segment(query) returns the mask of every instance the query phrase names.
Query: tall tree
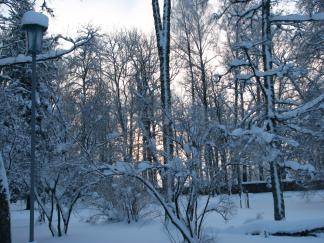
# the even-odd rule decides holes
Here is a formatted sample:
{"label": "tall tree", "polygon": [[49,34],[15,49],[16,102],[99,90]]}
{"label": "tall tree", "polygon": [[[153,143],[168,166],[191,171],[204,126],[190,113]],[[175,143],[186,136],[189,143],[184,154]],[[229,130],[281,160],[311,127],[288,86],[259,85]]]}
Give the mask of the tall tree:
{"label": "tall tree", "polygon": [[[173,155],[173,143],[172,139],[173,135],[172,128],[172,115],[171,104],[170,71],[170,28],[171,6],[171,0],[164,0],[163,15],[161,19],[160,9],[158,0],[152,0],[153,15],[156,37],[159,58],[160,64],[160,80],[161,92],[162,114],[162,122],[163,140],[164,154],[163,152],[164,159],[164,163],[167,164],[172,161]],[[172,180],[172,174],[167,172],[164,176],[164,189],[168,200],[171,200]]]}
{"label": "tall tree", "polygon": [[[274,2],[270,0],[264,0],[260,1],[251,1],[242,3],[242,1],[232,1],[228,4],[241,5],[241,9],[235,15],[244,32],[240,34],[239,42],[232,47],[240,49],[242,54],[238,59],[232,61],[231,69],[238,70],[234,67],[240,67],[240,73],[234,74],[242,81],[249,84],[252,96],[254,100],[252,104],[255,108],[252,112],[242,119],[245,123],[247,117],[253,114],[258,114],[248,128],[254,136],[256,127],[251,129],[251,125],[260,126],[266,132],[277,138],[272,139],[267,142],[265,154],[264,158],[270,167],[270,173],[272,185],[272,191],[274,203],[274,216],[275,220],[281,220],[285,218],[285,207],[281,183],[282,177],[281,175],[284,167],[284,159],[288,151],[287,147],[297,146],[298,145],[286,137],[290,137],[289,126],[286,121],[299,117],[303,114],[308,113],[309,109],[317,107],[324,100],[322,95],[309,102],[301,102],[298,93],[301,93],[297,84],[299,67],[296,66],[296,60],[287,58],[292,54],[285,47],[285,39],[292,38],[287,32],[295,33],[290,29],[282,29],[280,25],[291,25],[305,23],[305,21],[321,21],[323,18],[321,13],[315,13],[308,16],[304,15],[279,15],[272,7]],[[251,83],[254,83],[259,87],[252,89]],[[260,101],[262,101],[262,110],[259,109]],[[261,90],[262,99],[259,98]],[[263,114],[261,119],[260,114]]]}

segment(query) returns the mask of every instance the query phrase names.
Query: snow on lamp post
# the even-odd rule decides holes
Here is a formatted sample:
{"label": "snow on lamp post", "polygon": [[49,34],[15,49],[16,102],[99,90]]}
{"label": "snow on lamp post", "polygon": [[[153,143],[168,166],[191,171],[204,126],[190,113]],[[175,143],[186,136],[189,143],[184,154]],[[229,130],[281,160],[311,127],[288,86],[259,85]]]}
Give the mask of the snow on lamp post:
{"label": "snow on lamp post", "polygon": [[37,83],[36,68],[36,54],[40,53],[42,49],[43,34],[47,30],[48,26],[48,17],[44,14],[32,11],[28,11],[23,15],[22,22],[22,29],[26,31],[26,38],[27,42],[26,45],[28,53],[32,54],[32,82],[31,97],[32,101],[31,112],[32,112],[31,116],[31,156],[30,179],[30,221],[29,242],[34,242],[34,212],[35,190],[35,119],[35,115],[36,111],[35,107],[36,103],[36,97],[35,95]]}

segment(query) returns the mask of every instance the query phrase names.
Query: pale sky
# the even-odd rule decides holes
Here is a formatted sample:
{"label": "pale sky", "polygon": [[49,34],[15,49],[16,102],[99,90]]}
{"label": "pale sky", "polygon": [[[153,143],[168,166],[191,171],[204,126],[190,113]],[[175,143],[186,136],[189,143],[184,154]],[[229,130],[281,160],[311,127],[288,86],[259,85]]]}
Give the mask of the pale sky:
{"label": "pale sky", "polygon": [[[61,34],[70,36],[74,36],[79,28],[83,25],[90,23],[96,26],[100,26],[103,32],[107,32],[116,29],[125,28],[137,28],[146,32],[153,30],[153,21],[151,5],[151,0],[47,0],[48,6],[54,9],[55,18],[51,18],[50,20],[48,32],[52,34]],[[39,7],[44,0],[37,0],[37,6],[36,11],[40,11]]]}

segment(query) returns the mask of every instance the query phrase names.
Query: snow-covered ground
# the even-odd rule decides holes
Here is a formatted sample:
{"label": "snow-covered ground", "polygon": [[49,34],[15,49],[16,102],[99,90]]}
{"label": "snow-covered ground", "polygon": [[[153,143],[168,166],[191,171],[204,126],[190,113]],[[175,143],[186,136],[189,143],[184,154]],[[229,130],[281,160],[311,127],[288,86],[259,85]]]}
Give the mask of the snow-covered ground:
{"label": "snow-covered ground", "polygon": [[[237,208],[236,213],[230,221],[224,222],[218,215],[210,215],[206,223],[206,231],[211,235],[215,237],[213,242],[222,243],[317,243],[324,243],[324,234],[318,235],[318,237],[282,237],[268,236],[264,234],[254,236],[250,233],[261,232],[271,232],[272,230],[281,229],[289,231],[297,229],[305,229],[310,226],[324,226],[324,190],[307,199],[303,198],[300,192],[285,192],[286,212],[287,220],[283,222],[273,222],[272,196],[270,193],[250,194],[250,209],[243,209]],[[170,242],[167,234],[161,219],[148,220],[133,224],[122,223],[94,225],[84,222],[88,211],[79,209],[73,216],[68,235],[61,238],[53,238],[51,237],[46,224],[36,225],[36,238],[38,243],[166,243]],[[28,242],[28,211],[12,209],[12,218],[13,243],[24,243]],[[238,200],[237,196],[233,196],[233,200],[238,204]]]}

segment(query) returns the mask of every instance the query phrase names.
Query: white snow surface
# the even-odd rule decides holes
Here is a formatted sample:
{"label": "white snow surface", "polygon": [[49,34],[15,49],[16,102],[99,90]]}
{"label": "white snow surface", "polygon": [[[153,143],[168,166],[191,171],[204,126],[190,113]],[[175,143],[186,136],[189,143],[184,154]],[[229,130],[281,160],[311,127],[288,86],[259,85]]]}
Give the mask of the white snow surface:
{"label": "white snow surface", "polygon": [[285,232],[292,233],[319,228],[324,227],[324,217],[317,219],[310,219],[306,220],[306,219],[299,220],[285,221],[286,220],[280,221],[266,220],[258,219],[252,220],[249,222],[244,223],[246,224],[236,227],[231,227],[224,231],[227,232],[237,234],[264,234],[266,233],[271,234],[281,232]]}
{"label": "white snow surface", "polygon": [[[237,206],[236,213],[229,221],[224,221],[218,214],[212,214],[208,216],[205,224],[206,228],[206,234],[214,238],[214,240],[208,242],[227,243],[324,243],[324,234],[320,234],[319,237],[292,237],[266,236],[263,234],[255,236],[250,234],[267,231],[269,233],[281,230],[292,232],[299,230],[307,229],[324,225],[324,191],[320,191],[314,195],[306,199],[301,192],[285,192],[284,197],[286,204],[286,220],[279,222],[273,221],[273,203],[271,193],[249,194],[251,209],[239,208],[239,199],[237,195],[232,195],[231,198]],[[163,215],[160,218],[152,217],[133,224],[121,223],[110,224],[106,223],[102,223],[95,225],[84,222],[94,212],[90,210],[83,208],[79,205],[77,211],[72,216],[69,234],[60,238],[53,238],[51,237],[46,224],[42,224],[36,223],[36,240],[40,243],[151,243],[166,243],[170,242],[166,232],[163,226]],[[23,206],[13,205],[12,218],[13,243],[23,243],[28,242],[28,221],[29,211],[22,210]],[[176,242],[180,242],[179,237]]]}
{"label": "white snow surface", "polygon": [[49,20],[47,16],[41,13],[33,11],[27,11],[23,16],[22,21],[22,25],[39,25],[45,28],[46,29],[48,28],[48,24]]}

